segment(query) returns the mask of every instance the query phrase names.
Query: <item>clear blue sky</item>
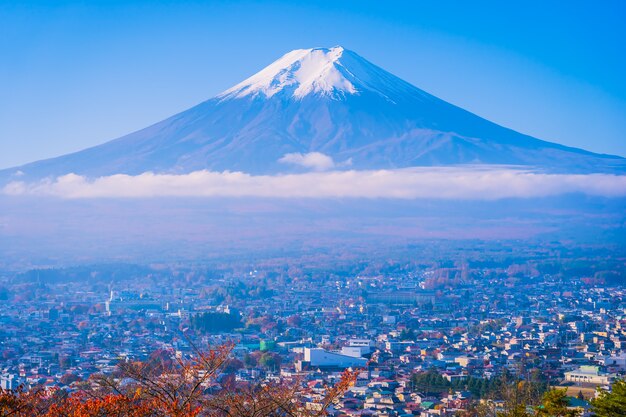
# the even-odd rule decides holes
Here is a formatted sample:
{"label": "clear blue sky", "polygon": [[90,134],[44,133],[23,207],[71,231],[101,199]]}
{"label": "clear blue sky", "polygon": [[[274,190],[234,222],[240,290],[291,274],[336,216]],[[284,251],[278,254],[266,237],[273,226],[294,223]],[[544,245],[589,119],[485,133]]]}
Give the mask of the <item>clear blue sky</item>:
{"label": "clear blue sky", "polygon": [[173,1],[86,1],[80,2],[5,0],[0,3],[0,168],[79,150],[103,142],[148,125],[205,100],[254,73],[290,49],[342,45],[421,88],[495,122],[537,137],[599,152],[626,155],[626,1],[407,1],[227,2]]}

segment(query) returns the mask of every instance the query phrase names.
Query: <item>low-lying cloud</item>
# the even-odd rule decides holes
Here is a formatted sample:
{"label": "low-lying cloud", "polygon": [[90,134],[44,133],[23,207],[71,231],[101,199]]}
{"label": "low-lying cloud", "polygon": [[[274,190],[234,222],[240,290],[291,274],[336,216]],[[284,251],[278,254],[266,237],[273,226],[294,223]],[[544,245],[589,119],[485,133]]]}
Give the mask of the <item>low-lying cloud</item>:
{"label": "low-lying cloud", "polygon": [[52,196],[71,199],[90,198],[198,197],[261,197],[284,198],[374,198],[407,199],[431,198],[439,199],[490,200],[509,198],[541,197],[574,193],[581,193],[594,196],[615,197],[626,197],[626,176],[602,174],[579,175],[569,174],[549,174],[506,168],[410,168],[412,169],[359,171],[355,170],[276,175],[252,175],[240,172],[215,172],[202,170],[182,175],[145,173],[136,176],[119,174],[91,179],[74,174],[69,174],[36,182],[14,181],[3,187],[2,193],[8,195],[23,195]]}
{"label": "low-lying cloud", "polygon": [[311,152],[306,154],[298,153],[288,153],[279,159],[279,162],[287,164],[295,165],[318,171],[325,171],[331,169],[335,166],[334,160],[329,156],[319,152]]}

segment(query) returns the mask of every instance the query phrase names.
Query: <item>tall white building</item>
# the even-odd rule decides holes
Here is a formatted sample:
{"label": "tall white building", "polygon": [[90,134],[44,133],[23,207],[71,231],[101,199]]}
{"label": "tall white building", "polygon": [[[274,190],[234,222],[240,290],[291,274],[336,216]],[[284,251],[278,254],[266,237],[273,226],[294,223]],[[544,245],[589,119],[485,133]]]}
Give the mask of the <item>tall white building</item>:
{"label": "tall white building", "polygon": [[17,374],[5,374],[1,376],[0,377],[0,387],[4,390],[14,390],[18,388],[21,382]]}

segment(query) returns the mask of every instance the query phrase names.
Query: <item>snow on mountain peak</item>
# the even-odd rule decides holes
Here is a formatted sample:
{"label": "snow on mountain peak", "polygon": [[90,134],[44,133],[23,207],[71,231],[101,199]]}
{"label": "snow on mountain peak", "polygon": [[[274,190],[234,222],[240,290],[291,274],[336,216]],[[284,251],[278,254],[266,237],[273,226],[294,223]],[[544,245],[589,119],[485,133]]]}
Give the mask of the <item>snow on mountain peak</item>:
{"label": "snow on mountain peak", "polygon": [[326,96],[333,99],[340,99],[348,95],[358,94],[366,90],[372,91],[387,98],[388,92],[400,89],[405,90],[409,87],[414,88],[398,78],[367,61],[355,53],[347,50],[340,46],[336,46],[332,48],[318,48],[294,50],[286,54],[259,72],[240,83],[218,95],[218,98],[242,98],[248,96],[255,97],[259,96],[268,98],[279,94],[283,94],[290,98],[300,99],[310,94]]}

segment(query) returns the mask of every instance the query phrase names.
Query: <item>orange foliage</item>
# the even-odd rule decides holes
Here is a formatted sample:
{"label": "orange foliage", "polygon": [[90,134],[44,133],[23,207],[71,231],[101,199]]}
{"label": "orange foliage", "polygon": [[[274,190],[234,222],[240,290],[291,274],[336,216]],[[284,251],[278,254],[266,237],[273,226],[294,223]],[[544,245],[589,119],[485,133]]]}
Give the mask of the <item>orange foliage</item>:
{"label": "orange foliage", "polygon": [[306,395],[299,380],[288,383],[265,383],[241,386],[222,383],[221,388],[210,393],[210,388],[219,387],[216,381],[219,374],[230,357],[233,345],[227,344],[205,352],[197,351],[192,359],[173,358],[165,352],[156,352],[145,362],[120,363],[117,377],[100,375],[93,377],[82,391],[68,395],[59,391],[47,392],[43,390],[24,391],[20,389],[13,391],[0,390],[0,417],[204,417],[272,417],[277,416],[300,417],[323,417],[330,405],[337,401],[356,379],[358,371],[345,371],[340,381],[332,387],[327,387],[326,392],[307,406]]}
{"label": "orange foliage", "polygon": [[151,407],[149,401],[142,401],[138,398],[130,398],[126,396],[109,394],[99,398],[90,398],[84,393],[80,393],[69,397],[59,402],[53,404],[44,415],[46,417],[127,417],[150,417],[163,415]]}

